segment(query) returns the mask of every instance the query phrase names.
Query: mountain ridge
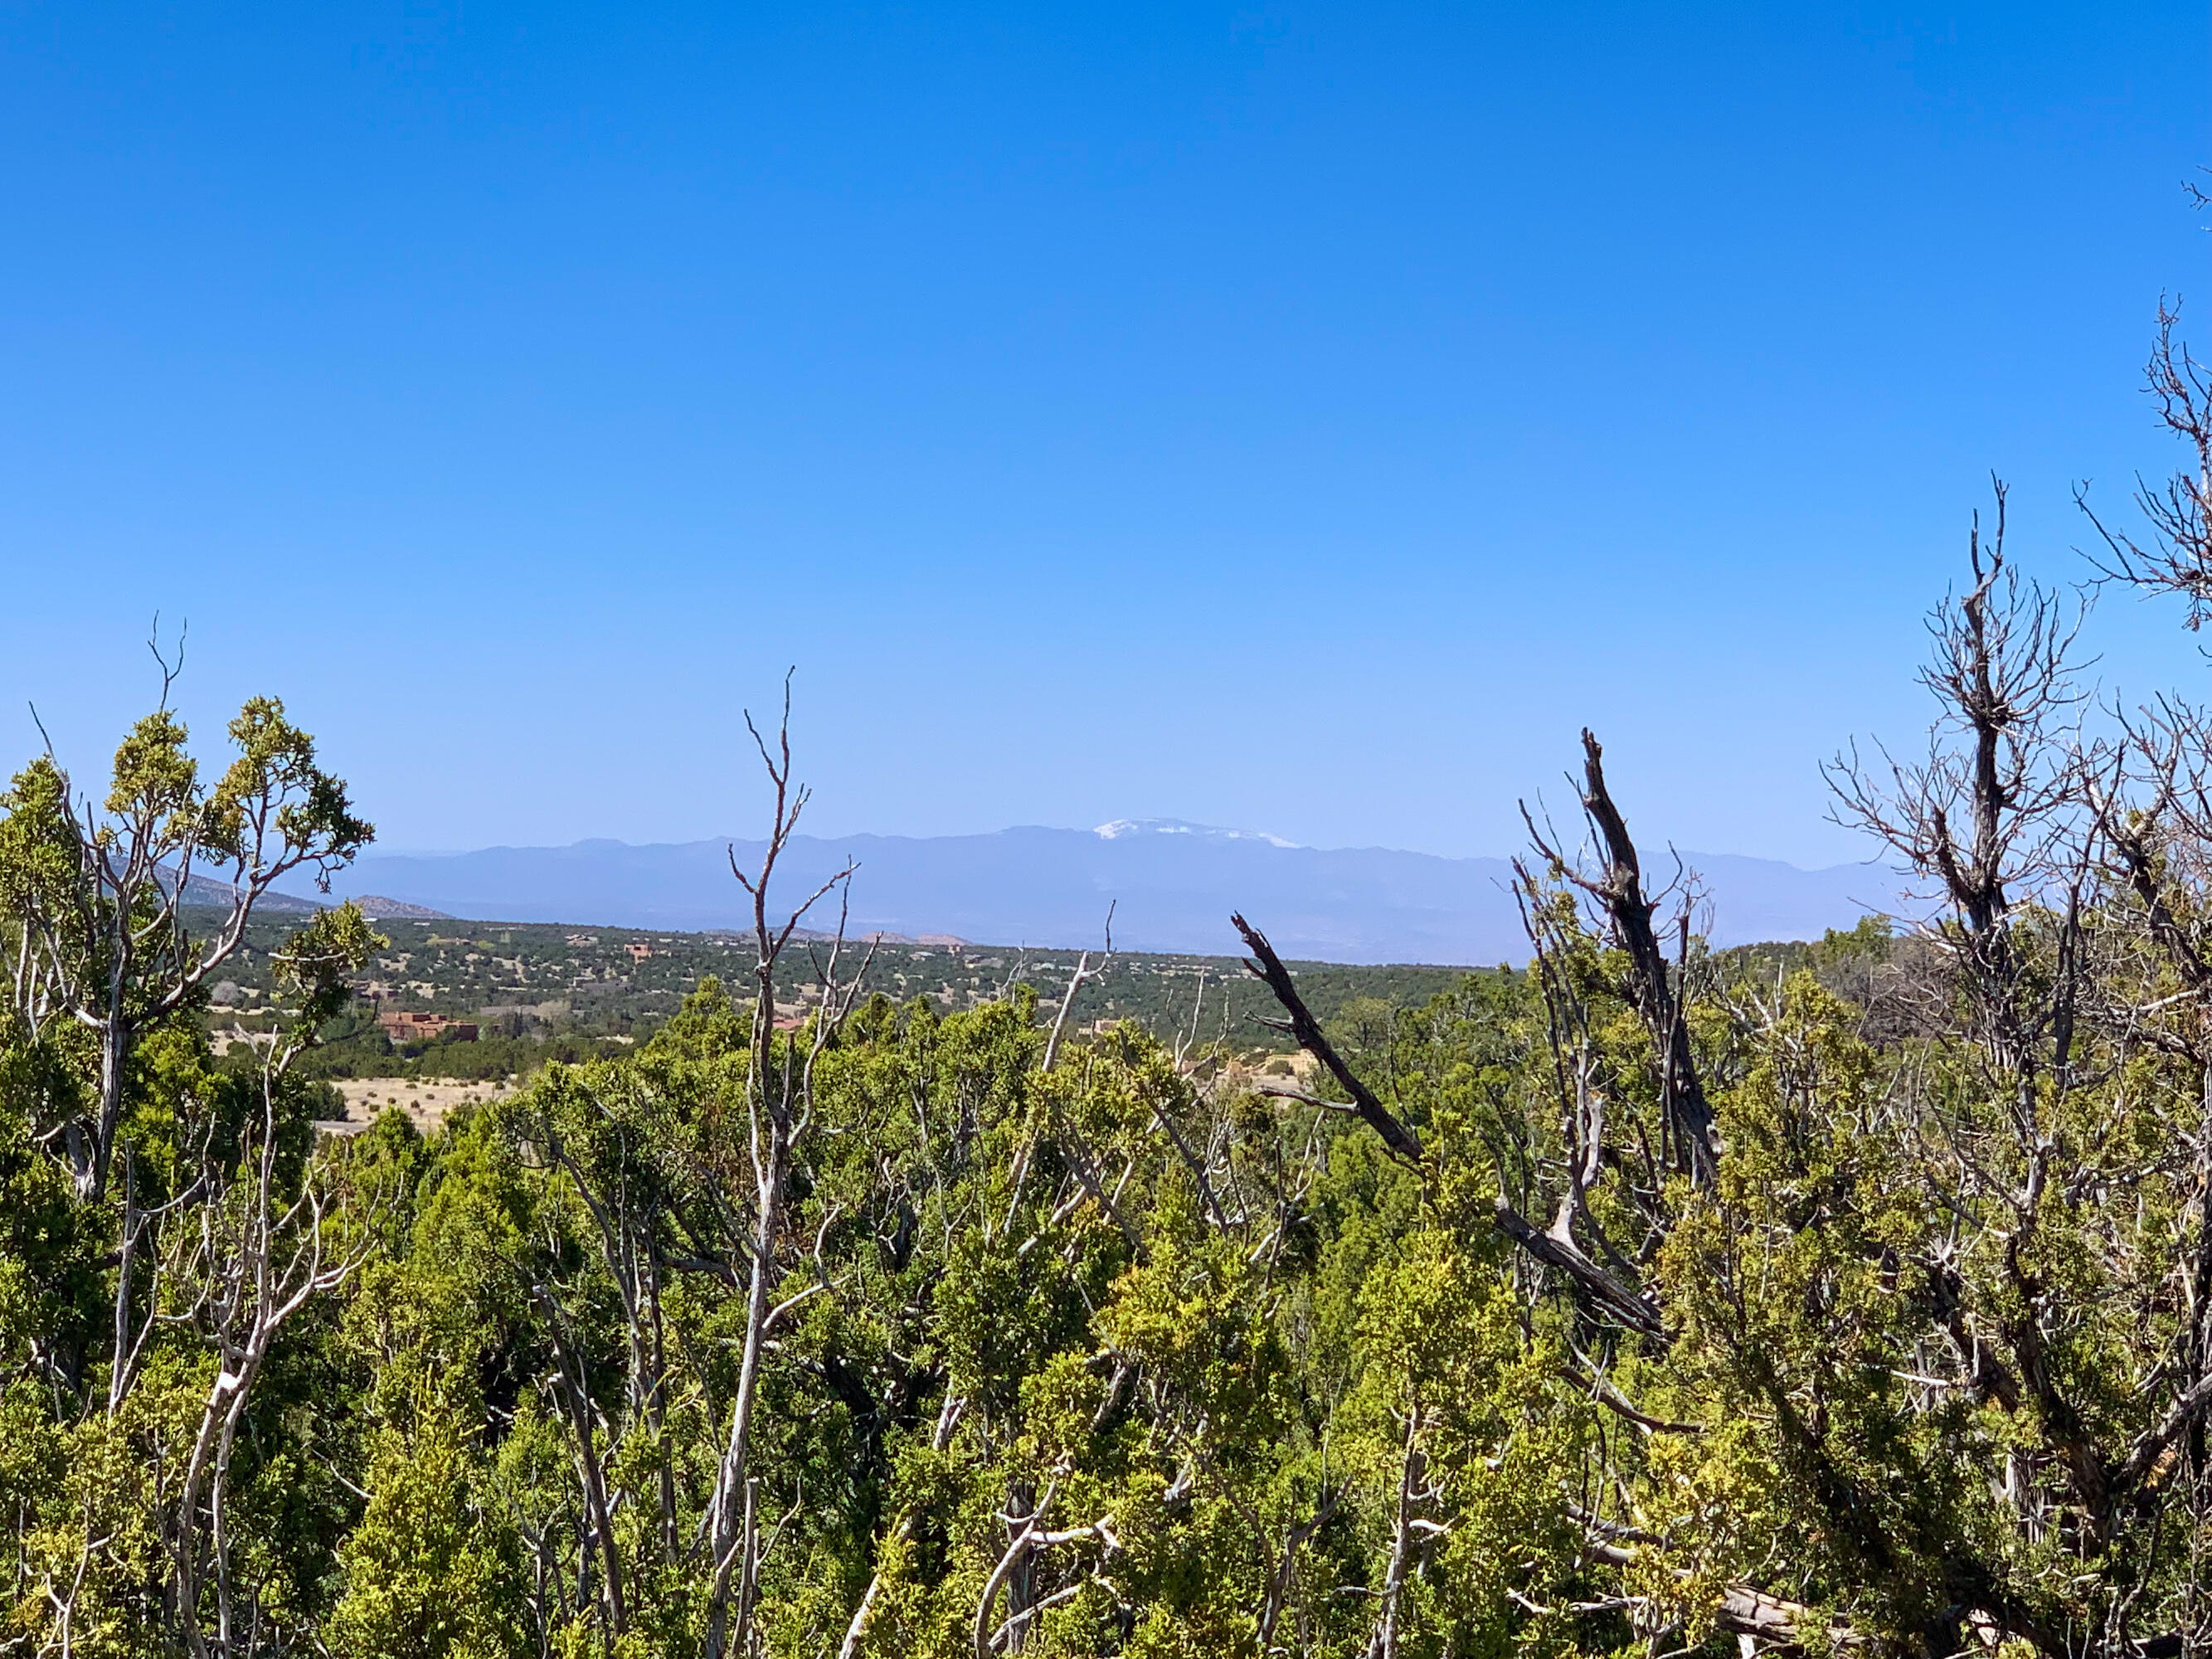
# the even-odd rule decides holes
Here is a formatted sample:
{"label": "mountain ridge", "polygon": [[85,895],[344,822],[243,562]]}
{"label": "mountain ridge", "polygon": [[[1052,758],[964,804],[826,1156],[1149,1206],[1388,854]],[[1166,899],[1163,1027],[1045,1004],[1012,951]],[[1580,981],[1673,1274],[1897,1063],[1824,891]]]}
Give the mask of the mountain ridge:
{"label": "mountain ridge", "polygon": [[[1242,909],[1287,957],[1350,963],[1405,962],[1478,965],[1526,960],[1527,950],[1505,858],[1453,858],[1383,848],[1313,849],[1266,835],[1161,820],[1119,820],[1091,830],[1024,825],[971,836],[796,836],[787,846],[773,899],[787,906],[855,863],[846,920],[852,933],[950,935],[1000,944],[1073,949],[1101,944],[1110,905],[1116,944],[1145,951],[1217,953],[1237,949],[1228,913]],[[731,847],[742,864],[757,866],[764,844],[747,838],[635,844],[596,838],[554,848],[496,847],[456,854],[368,854],[332,881],[337,896],[376,896],[464,918],[702,931],[749,923],[750,905],[728,872]],[[1900,906],[1895,878],[1871,863],[1806,871],[1778,860],[1686,852],[1680,856],[1711,895],[1708,934],[1717,945],[1812,936]],[[809,925],[835,926],[834,894],[815,909]]]}

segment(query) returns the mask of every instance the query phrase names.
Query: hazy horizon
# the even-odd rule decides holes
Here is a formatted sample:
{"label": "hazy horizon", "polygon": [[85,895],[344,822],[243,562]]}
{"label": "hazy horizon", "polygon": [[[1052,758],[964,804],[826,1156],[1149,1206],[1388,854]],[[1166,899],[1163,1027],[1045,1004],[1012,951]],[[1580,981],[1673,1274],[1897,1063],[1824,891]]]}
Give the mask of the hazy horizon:
{"label": "hazy horizon", "polygon": [[[1522,960],[1528,947],[1513,862],[1499,854],[1456,858],[1386,848],[1318,848],[1202,826],[1153,823],[1089,830],[1018,826],[985,835],[927,837],[793,836],[779,857],[769,902],[778,911],[854,872],[839,901],[852,931],[1074,949],[1102,944],[1108,927],[1123,949],[1222,955],[1240,948],[1229,917],[1242,911],[1286,951],[1304,958],[1340,963],[1489,963]],[[751,901],[731,877],[726,844],[741,863],[757,867],[766,843],[743,838],[641,843],[596,837],[556,847],[495,847],[451,853],[369,852],[332,881],[331,897],[384,898],[472,921],[714,931],[746,924]],[[1694,926],[1717,945],[1819,937],[1870,913],[1917,916],[1894,874],[1878,863],[1846,863],[1818,870],[1723,852],[1681,850],[1680,874],[1661,844],[1644,844],[1647,879],[1656,899],[1694,896]]]}
{"label": "hazy horizon", "polygon": [[[362,855],[364,861],[384,858],[429,859],[459,858],[494,851],[558,851],[597,845],[640,848],[757,842],[759,837],[732,832],[702,836],[628,837],[586,834],[562,842],[497,842],[472,846],[398,845],[375,842]],[[1492,850],[1445,854],[1375,842],[1319,845],[1292,841],[1245,826],[1191,823],[1185,820],[1147,819],[1133,821],[1147,825],[1171,823],[1185,829],[1267,842],[1285,850],[1322,852],[1389,852],[1457,861],[1506,860],[1522,851],[1522,847],[1508,846]],[[796,838],[827,842],[858,840],[915,841],[980,838],[1029,830],[1097,836],[1104,826],[1016,823],[986,830],[921,835],[860,829],[830,834],[803,825]],[[1650,843],[1662,856],[1671,848],[1686,859],[1720,856],[1777,864],[1812,873],[1856,866],[1881,866],[1893,862],[1893,854],[1879,847],[1863,857],[1837,859],[1816,866],[1728,848],[1674,848],[1662,841]]]}

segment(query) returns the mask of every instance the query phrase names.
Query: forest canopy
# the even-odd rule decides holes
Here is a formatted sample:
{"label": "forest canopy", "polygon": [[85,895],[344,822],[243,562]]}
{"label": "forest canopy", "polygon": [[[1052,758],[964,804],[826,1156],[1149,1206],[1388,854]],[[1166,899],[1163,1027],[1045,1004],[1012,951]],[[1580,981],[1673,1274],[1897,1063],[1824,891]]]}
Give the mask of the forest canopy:
{"label": "forest canopy", "polygon": [[[224,770],[204,775],[165,693],[91,788],[40,757],[0,799],[0,922],[13,959],[0,1042],[0,1501],[12,1525],[0,1650],[82,1656],[1315,1656],[1815,1654],[2180,1656],[2212,1645],[2212,726],[2180,694],[2139,708],[2103,703],[2075,665],[2081,604],[2016,568],[2001,487],[1931,624],[1926,746],[1846,751],[1830,769],[1838,810],[1921,883],[1924,911],[1808,945],[1714,957],[1696,939],[1694,883],[1660,885],[1585,732],[1578,834],[1533,816],[1520,875],[1530,971],[1468,976],[1419,1006],[1317,1018],[1255,918],[1238,917],[1252,972],[1310,1063],[1292,1078],[1228,1065],[1217,1046],[1066,1016],[1085,961],[1055,1007],[1026,985],[956,1012],[866,991],[866,945],[836,942],[841,880],[787,910],[771,902],[776,862],[805,810],[783,721],[758,734],[770,825],[763,863],[731,870],[753,907],[749,947],[634,1048],[545,1070],[425,1137],[395,1111],[353,1138],[315,1136],[316,1089],[299,1063],[385,942],[351,905],[321,911],[275,949],[254,1040],[215,1054],[208,1001],[272,881],[343,867],[374,832],[276,701],[245,705]],[[2212,604],[2212,411],[2169,313],[2152,358],[2152,392],[2186,463],[2098,537],[2094,577],[2179,599],[2192,628]],[[213,918],[183,903],[203,870],[236,896]]]}

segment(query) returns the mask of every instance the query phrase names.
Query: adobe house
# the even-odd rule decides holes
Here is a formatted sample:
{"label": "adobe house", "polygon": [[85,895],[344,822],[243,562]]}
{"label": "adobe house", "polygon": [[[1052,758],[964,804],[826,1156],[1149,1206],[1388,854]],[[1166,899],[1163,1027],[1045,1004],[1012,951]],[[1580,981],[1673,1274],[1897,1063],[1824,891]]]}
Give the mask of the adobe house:
{"label": "adobe house", "polygon": [[377,1023],[393,1043],[426,1042],[445,1036],[456,1042],[478,1041],[479,1028],[476,1024],[456,1021],[442,1015],[402,1010],[380,1012]]}

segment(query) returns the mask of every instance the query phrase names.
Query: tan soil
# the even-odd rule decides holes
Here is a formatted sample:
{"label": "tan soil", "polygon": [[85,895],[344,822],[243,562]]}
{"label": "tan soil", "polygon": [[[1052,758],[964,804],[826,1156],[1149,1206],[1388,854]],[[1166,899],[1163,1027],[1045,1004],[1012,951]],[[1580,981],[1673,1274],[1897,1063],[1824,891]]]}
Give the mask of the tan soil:
{"label": "tan soil", "polygon": [[465,1103],[481,1103],[513,1093],[512,1083],[387,1078],[333,1080],[345,1103],[344,1119],[318,1122],[317,1128],[324,1133],[347,1135],[360,1133],[393,1104],[404,1109],[418,1130],[426,1134],[434,1132],[455,1107]]}

